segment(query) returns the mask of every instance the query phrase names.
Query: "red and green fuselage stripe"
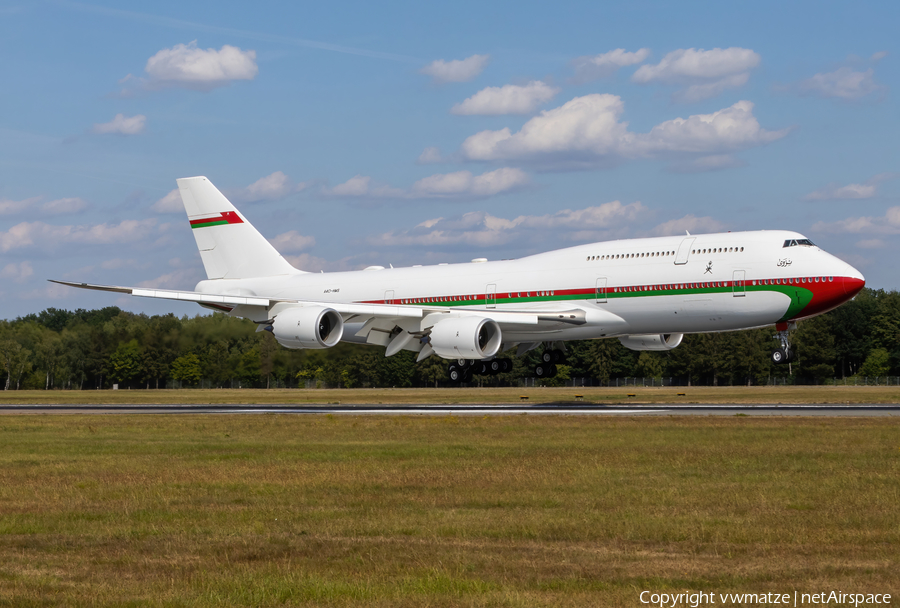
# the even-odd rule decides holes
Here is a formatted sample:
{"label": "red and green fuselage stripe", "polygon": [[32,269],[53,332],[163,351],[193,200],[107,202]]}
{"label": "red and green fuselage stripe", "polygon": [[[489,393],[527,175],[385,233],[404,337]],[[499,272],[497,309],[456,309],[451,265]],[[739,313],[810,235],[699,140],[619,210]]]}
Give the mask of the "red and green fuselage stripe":
{"label": "red and green fuselage stripe", "polygon": [[189,221],[192,229],[202,228],[230,224],[240,224],[244,222],[238,215],[238,214],[232,211],[225,211],[227,212],[222,212],[217,216],[192,220]]}
{"label": "red and green fuselage stripe", "polygon": [[779,292],[790,298],[790,303],[781,320],[787,320],[806,312],[812,312],[810,305],[814,299],[820,298],[826,301],[824,305],[829,308],[827,302],[843,295],[842,277],[833,282],[822,278],[820,283],[810,278],[802,282],[796,278],[789,284],[786,279],[758,280],[745,280],[735,285],[734,281],[702,282],[679,284],[642,285],[594,288],[559,290],[537,290],[512,293],[453,295],[403,299],[398,298],[389,302],[385,300],[371,300],[362,303],[385,304],[419,304],[438,307],[456,307],[567,301],[604,299],[608,301],[660,296],[692,296],[710,294],[732,294],[736,292]]}

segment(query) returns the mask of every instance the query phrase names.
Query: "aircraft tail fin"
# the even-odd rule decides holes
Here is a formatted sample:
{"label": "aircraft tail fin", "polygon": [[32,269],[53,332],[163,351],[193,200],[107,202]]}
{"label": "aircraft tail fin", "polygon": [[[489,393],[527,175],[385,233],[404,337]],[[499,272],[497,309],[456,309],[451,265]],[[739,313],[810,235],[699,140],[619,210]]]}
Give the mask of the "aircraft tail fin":
{"label": "aircraft tail fin", "polygon": [[295,268],[271,245],[205,176],[176,179],[180,193],[208,278],[217,279],[248,278],[295,274],[302,272]]}

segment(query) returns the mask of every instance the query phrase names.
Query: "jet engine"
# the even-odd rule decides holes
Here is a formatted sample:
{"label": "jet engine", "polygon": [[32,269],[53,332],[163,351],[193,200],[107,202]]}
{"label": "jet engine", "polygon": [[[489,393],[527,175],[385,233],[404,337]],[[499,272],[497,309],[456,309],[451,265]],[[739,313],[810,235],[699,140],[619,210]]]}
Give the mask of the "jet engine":
{"label": "jet engine", "polygon": [[271,330],[277,341],[286,348],[297,349],[303,348],[312,349],[322,349],[332,347],[340,341],[343,331],[343,319],[337,311],[329,308],[309,306],[289,308],[277,314],[271,326]]}
{"label": "jet engine", "polygon": [[631,335],[618,338],[623,346],[631,350],[638,351],[663,351],[672,350],[680,344],[683,338],[683,334],[679,333],[674,333],[670,334],[661,334]]}
{"label": "jet engine", "polygon": [[499,325],[492,319],[474,316],[468,316],[441,320],[433,326],[430,336],[430,344],[436,354],[444,359],[484,359],[494,356],[499,350],[501,343],[501,331]]}

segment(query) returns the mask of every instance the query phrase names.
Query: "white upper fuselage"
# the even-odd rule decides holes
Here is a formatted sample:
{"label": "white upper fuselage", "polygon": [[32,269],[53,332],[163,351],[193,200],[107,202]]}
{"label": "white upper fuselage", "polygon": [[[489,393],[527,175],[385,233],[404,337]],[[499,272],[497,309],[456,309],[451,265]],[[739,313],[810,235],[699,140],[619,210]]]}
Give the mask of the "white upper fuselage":
{"label": "white upper fuselage", "polygon": [[819,314],[849,299],[864,286],[864,278],[855,268],[813,245],[784,246],[786,241],[805,239],[801,234],[785,231],[755,231],[621,240],[582,245],[512,260],[325,273],[303,273],[258,278],[206,280],[197,285],[197,292],[267,297],[274,300],[412,305],[444,311],[448,309],[470,311],[584,310],[588,321],[582,325],[544,327],[511,327],[504,331],[504,342],[581,339],[634,334],[709,332],[751,328]]}

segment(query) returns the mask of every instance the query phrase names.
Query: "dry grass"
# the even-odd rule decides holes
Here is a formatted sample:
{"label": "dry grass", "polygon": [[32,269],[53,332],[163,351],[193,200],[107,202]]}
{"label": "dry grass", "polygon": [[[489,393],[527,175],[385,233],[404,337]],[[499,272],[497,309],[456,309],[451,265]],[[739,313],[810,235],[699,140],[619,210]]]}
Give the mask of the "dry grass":
{"label": "dry grass", "polygon": [[66,391],[0,391],[0,405],[79,404],[99,405],[200,404],[451,404],[517,403],[522,395],[528,396],[528,403],[547,403],[574,402],[577,394],[583,396],[585,403],[614,405],[623,404],[804,404],[812,403],[841,404],[900,403],[900,386],[859,387],[849,386],[788,386],[784,387],[678,387],[656,388],[467,388],[421,389],[219,389]]}
{"label": "dry grass", "polygon": [[321,606],[637,606],[639,591],[863,591],[900,594],[900,421],[895,419],[725,418],[444,417],[260,416],[75,416],[4,416],[0,424],[0,605],[11,606]]}

